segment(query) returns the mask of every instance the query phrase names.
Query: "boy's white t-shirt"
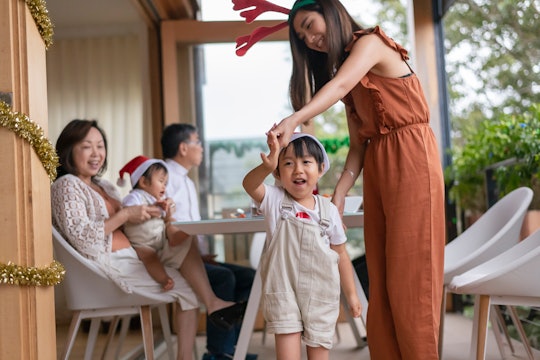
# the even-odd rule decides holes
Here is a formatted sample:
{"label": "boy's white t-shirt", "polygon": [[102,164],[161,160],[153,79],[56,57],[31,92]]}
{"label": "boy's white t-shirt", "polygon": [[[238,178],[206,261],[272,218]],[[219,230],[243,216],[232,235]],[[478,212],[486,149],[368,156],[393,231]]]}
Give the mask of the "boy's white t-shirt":
{"label": "boy's white t-shirt", "polygon": [[[279,186],[264,184],[265,188],[265,195],[260,205],[260,210],[265,218],[267,236],[270,240],[272,238],[277,225],[277,221],[281,218],[281,205],[285,195],[285,190]],[[336,206],[332,203],[330,203],[329,219],[330,225],[326,231],[327,236],[325,237],[326,245],[339,245],[346,242],[346,235],[342,223],[342,219]],[[318,224],[320,221],[319,202],[317,196],[315,196],[315,209],[308,209],[293,200],[293,212],[292,216],[303,212],[309,214],[309,219],[301,218],[302,221],[313,222]]]}

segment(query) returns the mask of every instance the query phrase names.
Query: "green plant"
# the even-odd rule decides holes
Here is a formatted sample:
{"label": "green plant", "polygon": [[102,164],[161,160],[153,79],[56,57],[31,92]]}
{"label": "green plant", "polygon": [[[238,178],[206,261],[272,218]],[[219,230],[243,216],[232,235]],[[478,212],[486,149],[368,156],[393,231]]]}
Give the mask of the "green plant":
{"label": "green plant", "polygon": [[445,169],[445,179],[450,188],[449,196],[461,209],[479,212],[485,211],[486,206],[484,186],[486,168],[509,159],[513,159],[512,164],[497,167],[493,174],[498,190],[498,195],[501,197],[516,188],[522,186],[528,186],[535,190],[535,198],[531,207],[540,209],[540,197],[538,193],[540,187],[540,104],[535,104],[525,113],[517,115],[503,115],[495,120],[485,120],[477,127],[463,134],[463,145],[452,149],[452,164]]}

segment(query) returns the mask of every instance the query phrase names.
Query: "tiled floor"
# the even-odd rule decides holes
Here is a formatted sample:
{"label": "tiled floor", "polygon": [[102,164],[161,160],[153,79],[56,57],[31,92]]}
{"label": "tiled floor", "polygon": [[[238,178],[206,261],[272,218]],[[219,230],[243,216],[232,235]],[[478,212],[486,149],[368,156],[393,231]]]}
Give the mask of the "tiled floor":
{"label": "tiled floor", "polygon": [[[443,360],[456,360],[467,359],[472,329],[472,320],[457,314],[447,314],[445,324]],[[349,325],[345,322],[338,325],[341,339],[331,352],[331,359],[348,360],[366,360],[370,359],[368,347],[360,349],[356,348]],[[260,360],[275,359],[273,337],[268,335],[265,344],[262,343],[262,332],[258,331],[253,334],[248,352],[258,354]],[[71,355],[70,359],[82,359],[84,354],[87,333],[80,331],[74,348]],[[141,344],[141,335],[139,330],[131,330],[122,348],[122,355],[130,349]],[[487,360],[501,359],[493,334],[490,332],[488,340]],[[518,342],[514,342],[515,356],[512,356],[508,347],[506,349],[506,358],[516,359],[527,359],[523,346]],[[61,354],[67,332],[67,326],[58,326],[57,331],[57,342],[58,354]],[[99,359],[103,350],[106,335],[100,333],[94,354],[94,359]],[[197,337],[197,352],[200,358],[204,352],[205,342],[205,337],[202,335]],[[535,359],[540,359],[540,352],[535,352]],[[168,357],[164,355],[158,358],[164,360]],[[161,330],[156,328],[156,337]],[[113,358],[109,355],[108,359]]]}

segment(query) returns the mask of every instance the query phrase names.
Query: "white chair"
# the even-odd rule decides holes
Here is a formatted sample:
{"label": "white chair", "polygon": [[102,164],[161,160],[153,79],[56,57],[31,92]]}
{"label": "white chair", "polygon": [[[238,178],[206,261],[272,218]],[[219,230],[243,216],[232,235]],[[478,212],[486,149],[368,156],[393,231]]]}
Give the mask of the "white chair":
{"label": "white chair", "polygon": [[[264,247],[266,240],[266,232],[256,232],[253,236],[250,247],[249,259],[250,265],[253,269],[257,270],[259,265],[260,260]],[[266,321],[263,328],[262,341],[263,346],[266,340]],[[251,321],[256,321],[254,319],[250,320]]]}
{"label": "white chair", "polygon": [[[145,359],[154,359],[154,345],[151,315],[151,307],[158,307],[163,334],[167,345],[168,354],[170,359],[175,359],[173,344],[166,307],[166,304],[174,301],[173,297],[165,293],[148,295],[135,292],[128,294],[124,292],[111,280],[91,261],[85,258],[70,245],[53,226],[53,242],[55,257],[66,268],[66,274],[63,282],[68,310],[72,310],[73,314],[66,342],[60,359],[68,359],[74,343],[82,319],[92,319],[84,359],[91,359],[101,319],[105,318],[118,317],[128,320],[134,315],[140,314]],[[124,321],[124,325],[121,332],[122,336],[126,334],[128,321]],[[116,326],[116,320],[111,327],[110,337],[114,332]]]}
{"label": "white chair", "polygon": [[[476,294],[474,316],[473,339],[471,350],[471,358],[485,359],[485,348],[487,340],[487,332],[488,318],[491,305],[530,306],[540,306],[540,288],[538,278],[540,271],[540,230],[538,230],[508,250],[486,262],[454,278],[447,287],[452,291],[461,294]],[[522,338],[530,359],[534,358],[526,339]]]}
{"label": "white chair", "polygon": [[[460,235],[446,245],[445,250],[443,300],[441,310],[439,343],[439,353],[442,357],[444,322],[446,302],[447,286],[454,276],[461,274],[507,250],[519,242],[520,232],[526,212],[532,200],[533,192],[530,188],[522,187],[511,192],[498,201],[490,208],[474,223]],[[495,332],[499,349],[503,353],[499,332]]]}
{"label": "white chair", "polygon": [[250,265],[253,269],[257,269],[259,264],[261,255],[264,248],[265,243],[266,239],[266,232],[258,232],[254,233],[250,247],[249,259]]}

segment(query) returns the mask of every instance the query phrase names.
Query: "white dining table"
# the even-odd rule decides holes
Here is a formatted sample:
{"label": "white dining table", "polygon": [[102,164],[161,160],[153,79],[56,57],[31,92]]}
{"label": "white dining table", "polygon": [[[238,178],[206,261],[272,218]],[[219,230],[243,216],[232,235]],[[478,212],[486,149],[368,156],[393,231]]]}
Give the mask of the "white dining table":
{"label": "white dining table", "polygon": [[[185,233],[192,235],[204,235],[229,234],[263,232],[265,231],[264,217],[260,216],[254,217],[213,219],[185,222],[174,222],[173,224],[178,225]],[[343,217],[343,221],[346,227],[350,228],[359,227],[363,227],[364,221],[363,212],[358,212],[354,213],[345,213]]]}
{"label": "white dining table", "polygon": [[[266,229],[264,219],[261,215],[256,217],[212,219],[187,222],[174,222],[173,224],[178,226],[185,232],[191,235],[207,235],[248,233],[265,232]],[[260,302],[262,285],[259,270],[257,269],[247,305],[233,360],[244,360],[247,352]],[[364,347],[366,344],[364,340],[365,328],[365,321],[367,313],[368,303],[367,299],[356,273],[353,268],[354,278],[359,297],[362,303],[362,316],[359,318],[353,318],[350,312],[346,301],[342,295],[341,299],[347,320],[351,326],[358,347]],[[343,217],[343,222],[347,228],[364,227],[364,219],[363,212],[357,212],[355,213],[345,213]]]}

